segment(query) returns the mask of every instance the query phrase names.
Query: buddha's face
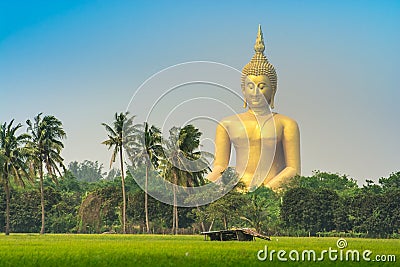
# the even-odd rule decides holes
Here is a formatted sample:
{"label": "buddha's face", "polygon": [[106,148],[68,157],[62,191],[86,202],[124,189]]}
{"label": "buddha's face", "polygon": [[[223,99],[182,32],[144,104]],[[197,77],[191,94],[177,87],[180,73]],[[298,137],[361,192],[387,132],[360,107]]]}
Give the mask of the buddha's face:
{"label": "buddha's face", "polygon": [[269,104],[270,106],[272,99],[273,101],[274,93],[270,81],[266,75],[257,75],[259,76],[252,75],[248,75],[245,81],[245,84],[243,92],[245,99],[250,108],[260,108],[265,107],[266,109]]}

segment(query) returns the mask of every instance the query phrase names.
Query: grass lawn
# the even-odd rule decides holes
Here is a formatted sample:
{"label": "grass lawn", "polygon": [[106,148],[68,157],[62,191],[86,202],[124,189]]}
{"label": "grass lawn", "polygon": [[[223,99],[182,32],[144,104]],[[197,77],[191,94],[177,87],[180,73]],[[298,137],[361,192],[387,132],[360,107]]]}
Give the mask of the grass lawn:
{"label": "grass lawn", "polygon": [[[288,255],[291,250],[297,250],[301,254],[303,250],[315,250],[318,259],[322,250],[338,249],[336,245],[337,238],[310,238],[276,237],[269,241],[259,240],[249,242],[227,241],[223,242],[215,241],[204,241],[203,236],[141,235],[70,235],[62,234],[58,235],[48,234],[41,236],[34,234],[12,234],[8,236],[0,235],[0,266],[97,266],[214,266],[302,266],[400,266],[400,240],[370,239],[360,239],[350,238],[346,239],[348,245],[343,251],[345,256],[346,250],[360,250],[360,262],[352,261],[330,261],[327,253],[324,260],[315,262],[305,261],[296,262],[289,259]],[[272,261],[268,258],[264,261],[257,260],[257,252],[264,249],[266,244],[268,248],[268,255],[271,250],[285,250],[288,262],[279,262],[275,253]],[[396,262],[372,262],[377,254],[384,255],[396,255]],[[363,250],[372,250],[369,263],[362,259]],[[264,257],[264,252],[259,255]]]}

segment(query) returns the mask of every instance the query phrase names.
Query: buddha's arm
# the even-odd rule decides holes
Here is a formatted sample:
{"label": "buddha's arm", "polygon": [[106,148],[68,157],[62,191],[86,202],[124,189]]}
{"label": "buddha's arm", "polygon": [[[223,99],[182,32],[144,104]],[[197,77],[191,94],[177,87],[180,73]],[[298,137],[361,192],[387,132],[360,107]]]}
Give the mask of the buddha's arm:
{"label": "buddha's arm", "polygon": [[208,174],[206,178],[211,181],[215,181],[220,178],[222,174],[228,166],[230,157],[231,146],[231,142],[228,134],[225,128],[219,123],[216,130],[215,145],[215,155],[213,168],[212,172]]}
{"label": "buddha's arm", "polygon": [[285,183],[288,179],[293,177],[298,174],[299,176],[301,172],[300,161],[300,135],[298,126],[295,121],[290,119],[290,120],[284,122],[283,135],[282,140],[283,150],[285,158],[286,167],[268,182],[266,185],[274,190],[279,189],[283,183]]}

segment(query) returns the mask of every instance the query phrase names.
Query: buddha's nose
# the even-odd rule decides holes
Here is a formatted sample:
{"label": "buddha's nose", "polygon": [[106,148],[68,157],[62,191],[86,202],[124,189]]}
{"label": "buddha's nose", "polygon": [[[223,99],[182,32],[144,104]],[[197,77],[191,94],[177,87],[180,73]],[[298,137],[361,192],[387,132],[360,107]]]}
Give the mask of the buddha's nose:
{"label": "buddha's nose", "polygon": [[258,96],[260,93],[260,89],[257,87],[255,87],[255,88],[252,93],[253,93],[253,96]]}

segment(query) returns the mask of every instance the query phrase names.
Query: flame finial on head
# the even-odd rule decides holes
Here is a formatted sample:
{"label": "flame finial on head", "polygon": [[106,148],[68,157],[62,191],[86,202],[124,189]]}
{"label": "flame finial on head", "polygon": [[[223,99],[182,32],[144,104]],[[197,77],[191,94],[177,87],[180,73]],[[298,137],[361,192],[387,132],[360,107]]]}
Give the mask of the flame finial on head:
{"label": "flame finial on head", "polygon": [[263,38],[263,34],[261,29],[261,25],[259,24],[257,37],[256,40],[255,44],[254,49],[256,53],[263,53],[265,49],[264,41]]}

